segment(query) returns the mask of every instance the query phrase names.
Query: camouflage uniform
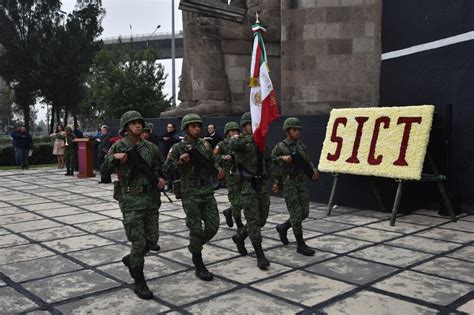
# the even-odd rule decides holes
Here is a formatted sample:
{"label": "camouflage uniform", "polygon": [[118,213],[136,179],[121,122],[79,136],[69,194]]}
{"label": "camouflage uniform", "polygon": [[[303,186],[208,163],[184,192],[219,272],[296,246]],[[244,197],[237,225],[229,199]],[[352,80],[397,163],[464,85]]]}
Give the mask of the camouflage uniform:
{"label": "camouflage uniform", "polygon": [[[238,232],[244,227],[241,220],[241,211],[242,207],[240,201],[241,187],[240,180],[240,176],[237,171],[236,166],[235,158],[230,161],[223,160],[226,155],[233,155],[233,153],[230,149],[230,138],[228,135],[224,140],[220,141],[215,147],[214,152],[216,154],[218,162],[223,168],[225,172],[225,181],[228,192],[228,198],[231,205],[230,211],[232,216],[236,222]],[[240,130],[239,125],[234,122],[230,122],[225,125],[224,132],[227,136],[228,131],[233,130]],[[230,222],[227,223],[229,227],[232,227],[232,218],[230,218]],[[228,222],[228,219],[227,210],[223,210]]]}
{"label": "camouflage uniform", "polygon": [[[129,136],[126,136],[114,144],[109,151],[101,168],[101,173],[106,174],[112,174],[117,168],[120,187],[117,186],[113,188],[120,191],[118,199],[120,208],[123,216],[123,224],[127,238],[132,244],[131,253],[123,258],[123,262],[130,270],[131,276],[137,281],[141,280],[145,281],[143,275],[144,257],[152,245],[157,243],[159,234],[158,222],[159,218],[159,208],[161,204],[160,193],[156,188],[152,186],[144,174],[140,173],[136,174],[131,173],[130,160],[123,164],[118,160],[114,158],[114,153],[123,153],[133,144]],[[136,144],[136,149],[139,155],[143,158],[153,171],[156,176],[159,177],[164,158],[157,147],[150,142],[145,140],[141,140]],[[122,135],[131,121],[138,119],[144,120],[138,112],[130,111],[122,115],[120,135]],[[136,292],[138,296],[144,298]]]}
{"label": "camouflage uniform", "polygon": [[[180,183],[181,196],[183,208],[186,214],[186,224],[189,230],[189,237],[190,243],[188,247],[193,256],[193,262],[196,267],[196,275],[203,280],[210,281],[213,275],[208,272],[203,263],[201,254],[204,244],[211,240],[217,232],[219,227],[219,217],[217,205],[214,195],[214,190],[209,176],[206,170],[202,168],[195,168],[191,160],[183,164],[178,163],[180,156],[186,153],[186,150],[195,147],[204,157],[213,162],[213,154],[209,143],[200,138],[194,141],[190,136],[186,136],[182,141],[173,145],[168,154],[164,167],[165,173],[170,176],[181,174]],[[186,130],[187,126],[192,123],[200,123],[202,127],[202,119],[197,114],[186,114],[182,120],[182,130]]]}
{"label": "camouflage uniform", "polygon": [[[302,222],[309,216],[309,202],[308,191],[305,182],[305,175],[302,169],[295,169],[294,163],[286,163],[282,160],[282,156],[292,155],[290,154],[297,152],[310,164],[312,169],[316,172],[318,171],[312,162],[305,146],[301,140],[293,140],[288,137],[276,145],[271,153],[272,159],[275,164],[275,170],[281,169],[281,174],[275,174],[275,182],[281,188],[291,218],[282,224],[277,225],[277,230],[283,243],[288,245],[288,241],[286,236],[287,230],[291,227],[296,238],[300,248],[299,252],[303,251],[302,246],[307,248],[302,237],[303,233],[302,226]],[[301,125],[298,119],[289,117],[284,123],[283,130],[286,131],[290,128],[294,128],[301,129]],[[309,250],[305,250],[306,254],[311,254]]]}
{"label": "camouflage uniform", "polygon": [[76,145],[75,147],[74,139],[75,137],[71,128],[70,127],[66,127],[65,129],[67,133],[66,133],[64,137],[65,145],[65,153],[64,155],[65,165],[67,172],[65,175],[70,175],[71,177],[74,173],[76,152],[75,151]]}
{"label": "camouflage uniform", "polygon": [[[257,148],[252,135],[244,134],[236,138],[232,138],[230,142],[230,148],[235,154],[236,159],[241,177],[241,203],[247,223],[241,231],[232,238],[242,256],[248,254],[243,243],[248,234],[256,253],[259,268],[265,269],[269,266],[269,262],[265,258],[261,245],[262,241],[261,233],[261,229],[266,223],[268,217],[270,201],[267,189],[268,183],[273,173],[273,165],[270,154],[266,147],[263,153],[262,164],[263,180],[260,186],[260,190],[256,191],[252,183],[252,178],[246,174],[247,170],[251,175],[257,175]],[[250,117],[250,113],[246,113],[242,116],[241,125],[243,128],[247,123],[251,123]]]}

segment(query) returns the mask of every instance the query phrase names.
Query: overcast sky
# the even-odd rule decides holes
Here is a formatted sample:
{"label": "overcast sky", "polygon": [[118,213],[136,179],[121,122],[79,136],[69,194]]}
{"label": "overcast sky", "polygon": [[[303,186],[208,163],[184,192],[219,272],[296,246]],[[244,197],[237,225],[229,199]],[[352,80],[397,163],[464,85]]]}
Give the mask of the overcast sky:
{"label": "overcast sky", "polygon": [[[127,36],[134,35],[152,33],[158,25],[162,25],[157,32],[171,32],[172,28],[172,20],[171,15],[172,11],[171,4],[171,0],[102,0],[103,7],[106,11],[102,24],[104,30],[101,37],[107,37],[123,35]],[[171,96],[171,60],[162,60],[161,62],[165,68],[165,73],[169,73],[165,87],[165,93]],[[182,19],[181,12],[178,8],[179,0],[175,0],[175,31],[178,32],[182,30]],[[62,10],[68,12],[72,11],[76,3],[76,0],[63,0]],[[176,59],[176,79],[181,75],[181,69],[182,59]],[[45,119],[45,111],[40,109],[38,115],[38,119]],[[131,24],[132,30],[130,28]]]}

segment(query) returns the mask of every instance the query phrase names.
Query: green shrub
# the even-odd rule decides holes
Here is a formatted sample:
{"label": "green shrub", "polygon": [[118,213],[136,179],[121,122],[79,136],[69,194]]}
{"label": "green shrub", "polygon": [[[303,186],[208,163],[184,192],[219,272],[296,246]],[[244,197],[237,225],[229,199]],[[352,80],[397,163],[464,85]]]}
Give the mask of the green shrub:
{"label": "green shrub", "polygon": [[[53,143],[34,143],[33,148],[33,155],[29,160],[29,164],[33,165],[40,164],[49,164],[56,163],[56,157],[52,154],[53,148]],[[14,151],[12,144],[7,146],[0,146],[0,166],[8,166],[15,165]]]}
{"label": "green shrub", "polygon": [[[37,137],[33,137],[33,143],[50,143],[54,142],[54,139],[56,139],[49,136],[39,136]],[[0,146],[5,146],[12,145],[12,140],[10,136],[1,136],[0,139]]]}

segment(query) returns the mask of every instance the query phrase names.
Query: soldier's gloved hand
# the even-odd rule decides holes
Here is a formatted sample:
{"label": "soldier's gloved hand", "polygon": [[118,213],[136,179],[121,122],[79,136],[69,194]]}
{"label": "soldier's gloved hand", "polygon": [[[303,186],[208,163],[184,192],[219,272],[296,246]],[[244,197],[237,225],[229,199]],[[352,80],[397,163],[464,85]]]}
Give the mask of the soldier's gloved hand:
{"label": "soldier's gloved hand", "polygon": [[157,186],[159,190],[163,190],[166,184],[166,182],[163,178],[159,178],[159,182],[158,182]]}
{"label": "soldier's gloved hand", "polygon": [[224,160],[228,161],[232,160],[232,156],[230,155],[226,155],[225,157],[224,155]]}
{"label": "soldier's gloved hand", "polygon": [[277,193],[279,191],[278,184],[274,183],[272,186],[272,191],[273,193]]}
{"label": "soldier's gloved hand", "polygon": [[292,162],[292,158],[291,155],[285,155],[281,156],[281,159],[286,163],[290,163]]}
{"label": "soldier's gloved hand", "polygon": [[190,159],[190,155],[187,153],[183,153],[185,154],[180,155],[178,163],[181,164],[187,163]]}
{"label": "soldier's gloved hand", "polygon": [[114,156],[115,159],[120,160],[120,163],[123,164],[127,162],[128,158],[128,157],[126,153],[115,153]]}
{"label": "soldier's gloved hand", "polygon": [[221,168],[219,171],[218,176],[218,180],[222,180],[225,176],[224,169]]}
{"label": "soldier's gloved hand", "polygon": [[320,175],[319,171],[315,170],[315,171],[311,179],[313,181],[318,181],[320,177]]}

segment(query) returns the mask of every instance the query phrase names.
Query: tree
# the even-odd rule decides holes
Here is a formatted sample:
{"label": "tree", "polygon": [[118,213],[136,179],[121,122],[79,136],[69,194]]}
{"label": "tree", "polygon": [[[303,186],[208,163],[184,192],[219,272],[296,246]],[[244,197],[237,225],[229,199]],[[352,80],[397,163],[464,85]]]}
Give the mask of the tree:
{"label": "tree", "polygon": [[43,31],[51,24],[54,17],[53,13],[58,11],[61,5],[60,0],[1,0],[0,5],[0,44],[4,50],[0,57],[0,75],[6,80],[14,95],[14,102],[19,106],[23,113],[25,127],[29,130],[30,124],[30,111],[35,102],[39,87],[40,76],[39,69],[39,55],[43,46],[44,35]]}
{"label": "tree", "polygon": [[88,91],[88,96],[82,106],[85,110],[94,111],[96,115],[102,119],[109,118],[118,118],[125,112],[129,110],[136,110],[146,117],[159,117],[160,113],[170,108],[170,102],[163,93],[163,89],[166,77],[163,66],[157,62],[157,51],[153,49],[137,50],[127,45],[121,44],[110,50],[103,49],[96,54],[90,76],[87,81]]}
{"label": "tree", "polygon": [[52,108],[50,131],[54,128],[54,121],[60,122],[60,112],[64,110],[64,122],[67,123],[68,115],[72,113],[77,114],[79,110],[79,105],[86,95],[85,81],[95,55],[100,48],[100,43],[96,40],[102,32],[101,22],[104,12],[100,1],[91,2],[87,1],[79,1],[74,11],[69,15],[57,14],[49,29],[45,33],[49,39],[42,56],[41,64],[43,77],[41,81],[40,90],[45,102],[49,103]]}

